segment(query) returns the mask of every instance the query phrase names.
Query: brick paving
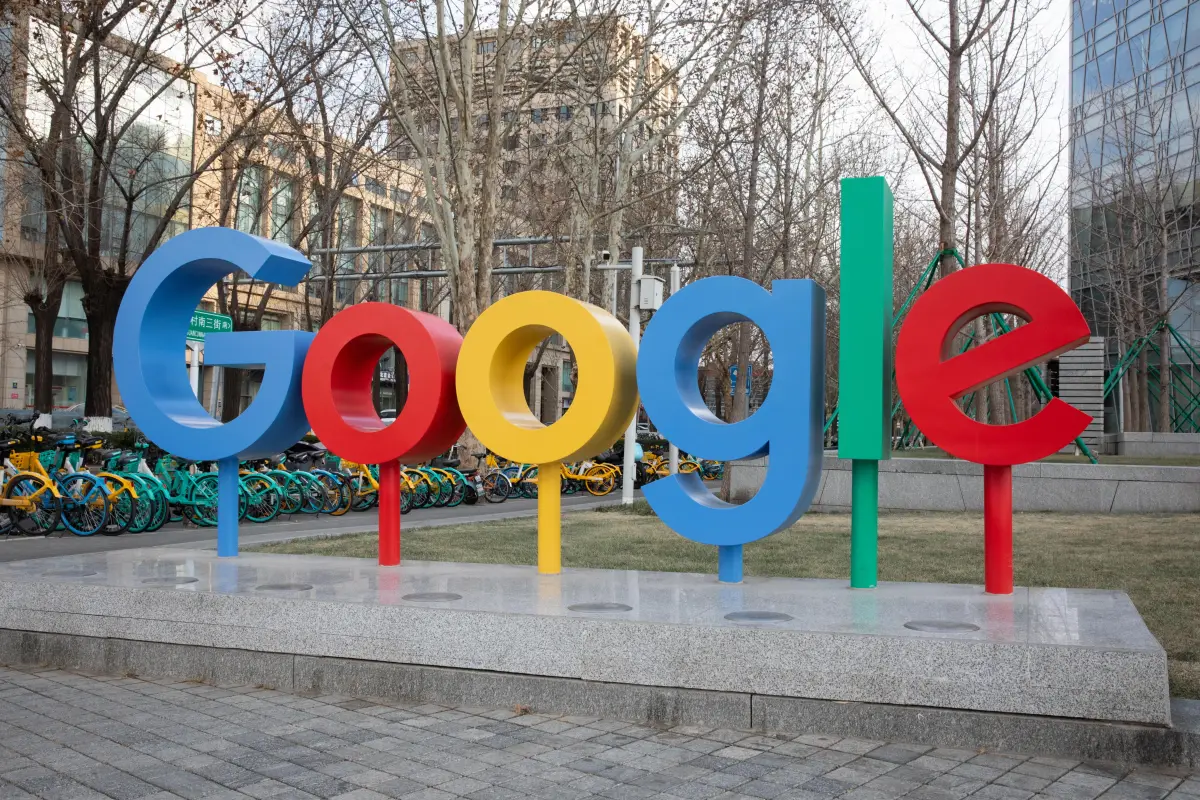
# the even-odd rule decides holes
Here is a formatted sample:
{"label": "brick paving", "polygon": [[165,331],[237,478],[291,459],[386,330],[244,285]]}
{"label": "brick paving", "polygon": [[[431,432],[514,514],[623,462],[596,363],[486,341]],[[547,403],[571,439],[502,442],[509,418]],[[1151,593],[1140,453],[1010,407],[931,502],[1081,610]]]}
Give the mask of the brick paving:
{"label": "brick paving", "polygon": [[55,670],[0,668],[0,800],[148,800],[249,798],[367,800],[390,798],[500,800],[534,797],[556,800],[651,798],[658,800],[740,800],[751,798],[882,800],[903,797],[927,800],[1054,798],[1058,800],[1200,798],[1200,777],[1173,770],[1131,769],[1115,765],[819,736],[769,736],[721,729],[677,728],[668,731],[591,718],[542,716],[506,710],[381,702],[330,696],[306,697],[252,687],[218,687],[196,683],[91,676]]}

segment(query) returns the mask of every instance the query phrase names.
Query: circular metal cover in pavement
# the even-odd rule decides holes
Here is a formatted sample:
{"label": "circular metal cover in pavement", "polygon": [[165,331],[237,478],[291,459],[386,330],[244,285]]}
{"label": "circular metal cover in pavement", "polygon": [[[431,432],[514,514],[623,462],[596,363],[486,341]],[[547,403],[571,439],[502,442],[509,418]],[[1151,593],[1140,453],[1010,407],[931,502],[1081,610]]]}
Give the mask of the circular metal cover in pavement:
{"label": "circular metal cover in pavement", "polygon": [[461,595],[455,593],[445,592],[420,592],[409,594],[402,596],[402,600],[418,602],[439,602],[454,601],[462,599]]}
{"label": "circular metal cover in pavement", "polygon": [[256,586],[254,590],[261,591],[305,591],[313,589],[312,585],[305,583],[271,583]]}
{"label": "circular metal cover in pavement", "polygon": [[149,585],[183,585],[198,582],[198,578],[192,577],[181,576],[179,577],[155,577],[143,579],[141,583]]}
{"label": "circular metal cover in pavement", "polygon": [[581,603],[568,606],[568,610],[576,612],[622,612],[631,611],[632,607],[625,604],[613,602],[596,602],[592,603]]}
{"label": "circular metal cover in pavement", "polygon": [[50,570],[42,573],[43,576],[52,577],[83,577],[97,575],[97,571],[92,570],[69,568],[58,569]]}
{"label": "circular metal cover in pavement", "polygon": [[924,632],[953,633],[962,633],[979,631],[980,627],[970,623],[958,622],[943,620],[916,620],[905,623],[903,627],[913,630]]}
{"label": "circular metal cover in pavement", "polygon": [[779,612],[763,611],[742,611],[740,612],[733,612],[724,616],[726,620],[738,622],[781,622],[790,621],[795,618],[787,614]]}

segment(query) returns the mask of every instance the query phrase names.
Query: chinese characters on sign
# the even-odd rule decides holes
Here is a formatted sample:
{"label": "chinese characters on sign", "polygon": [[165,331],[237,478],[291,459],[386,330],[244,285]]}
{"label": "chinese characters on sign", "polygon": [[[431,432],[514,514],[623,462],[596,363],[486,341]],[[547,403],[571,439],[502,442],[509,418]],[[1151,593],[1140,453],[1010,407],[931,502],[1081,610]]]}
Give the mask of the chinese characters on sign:
{"label": "chinese characters on sign", "polygon": [[230,316],[197,310],[193,312],[187,333],[187,341],[203,342],[207,333],[232,332],[233,328],[232,320]]}

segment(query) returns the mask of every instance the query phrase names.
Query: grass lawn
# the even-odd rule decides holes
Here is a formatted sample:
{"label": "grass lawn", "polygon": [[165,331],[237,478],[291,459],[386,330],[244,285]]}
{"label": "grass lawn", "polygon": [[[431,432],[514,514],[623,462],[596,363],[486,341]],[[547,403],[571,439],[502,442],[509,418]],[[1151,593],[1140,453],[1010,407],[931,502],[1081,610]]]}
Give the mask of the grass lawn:
{"label": "grass lawn", "polygon": [[[1090,515],[1059,513],[1019,513],[1015,515],[1015,579],[1019,585],[1126,590],[1168,654],[1172,695],[1200,699],[1200,515]],[[716,573],[716,548],[691,543],[670,531],[642,503],[629,510],[574,512],[563,515],[564,566]],[[982,584],[982,514],[927,512],[880,515],[880,579],[884,580]],[[849,559],[849,516],[810,513],[789,529],[745,548],[745,566],[747,575],[847,578]],[[492,563],[535,564],[535,519],[515,520],[418,530],[403,533],[405,559]],[[261,546],[258,551],[376,558],[376,537],[372,533]]]}

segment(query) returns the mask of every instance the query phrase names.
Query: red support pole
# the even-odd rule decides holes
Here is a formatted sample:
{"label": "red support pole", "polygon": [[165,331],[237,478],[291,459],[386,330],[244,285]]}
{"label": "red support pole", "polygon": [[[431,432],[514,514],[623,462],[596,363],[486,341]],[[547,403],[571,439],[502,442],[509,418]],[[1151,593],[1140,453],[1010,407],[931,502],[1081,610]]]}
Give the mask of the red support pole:
{"label": "red support pole", "polygon": [[399,461],[395,459],[381,462],[379,468],[379,529],[378,562],[380,566],[394,566],[400,564],[401,495],[400,476],[401,470]]}
{"label": "red support pole", "polygon": [[1012,475],[1012,467],[1008,465],[985,465],[983,478],[984,498],[985,591],[990,594],[1011,595],[1013,591]]}

